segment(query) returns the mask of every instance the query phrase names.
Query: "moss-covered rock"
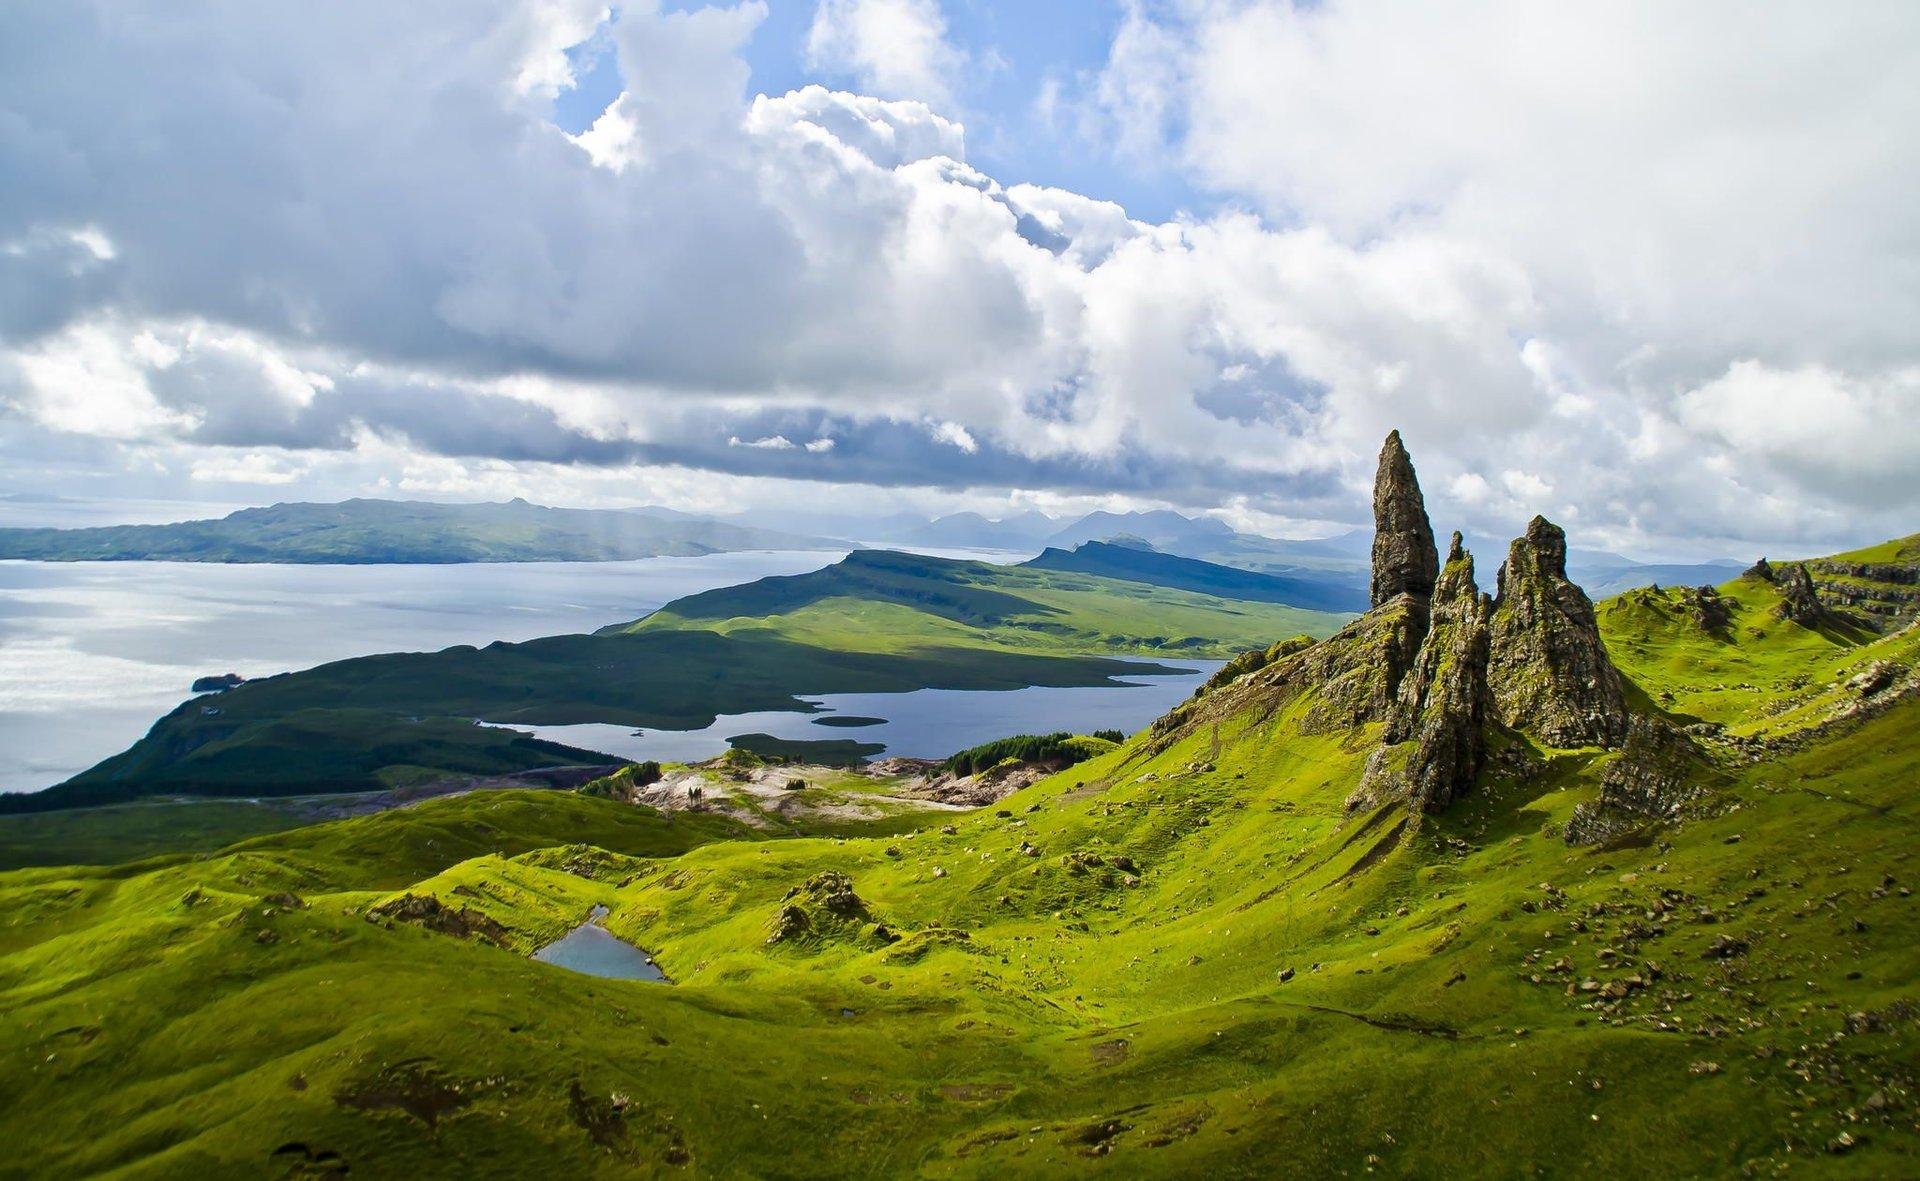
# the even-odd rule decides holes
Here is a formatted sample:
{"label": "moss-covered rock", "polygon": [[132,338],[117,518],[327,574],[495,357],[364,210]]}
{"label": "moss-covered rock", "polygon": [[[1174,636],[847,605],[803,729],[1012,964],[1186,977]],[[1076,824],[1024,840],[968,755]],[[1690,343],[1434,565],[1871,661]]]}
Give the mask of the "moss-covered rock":
{"label": "moss-covered rock", "polygon": [[1592,602],[1566,575],[1566,539],[1563,529],[1536,515],[1523,536],[1513,542],[1498,577],[1498,593],[1491,619],[1488,681],[1498,721],[1557,746],[1616,746],[1626,737],[1627,715],[1623,682],[1602,641]]}

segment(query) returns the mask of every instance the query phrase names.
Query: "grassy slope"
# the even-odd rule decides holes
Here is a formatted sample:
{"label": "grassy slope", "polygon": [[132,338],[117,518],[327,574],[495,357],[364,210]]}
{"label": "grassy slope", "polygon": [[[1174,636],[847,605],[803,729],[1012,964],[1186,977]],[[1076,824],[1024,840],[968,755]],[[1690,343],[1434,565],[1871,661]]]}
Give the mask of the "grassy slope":
{"label": "grassy slope", "polygon": [[1597,616],[1615,661],[1659,706],[1683,719],[1722,723],[1735,733],[1762,734],[1788,729],[1805,720],[1808,710],[1830,702],[1835,681],[1910,641],[1902,636],[1882,639],[1872,632],[1837,621],[1812,630],[1775,616],[1781,598],[1773,586],[1757,578],[1741,577],[1718,588],[1730,608],[1725,628],[1713,632],[1696,625],[1681,590],[1630,592],[1600,604]]}
{"label": "grassy slope", "polygon": [[51,560],[154,560],[244,563],[438,563],[619,560],[668,555],[682,556],[751,549],[836,548],[832,543],[710,521],[661,519],[627,512],[549,508],[518,501],[500,504],[444,504],[356,499],[334,504],[294,503],[241,510],[217,520],[75,529],[0,529],[0,557]]}
{"label": "grassy slope", "polygon": [[[1920,702],[1799,751],[1729,771],[1713,816],[1611,851],[1568,848],[1555,829],[1593,796],[1600,762],[1569,752],[1529,779],[1504,774],[1400,845],[1398,815],[1343,814],[1368,735],[1302,737],[1292,721],[1246,713],[1150,757],[1140,739],[954,823],[901,836],[744,842],[676,833],[676,858],[512,854],[517,823],[540,823],[532,841],[592,840],[622,854],[671,852],[528,817],[488,834],[463,832],[483,796],[255,842],[222,857],[98,872],[28,871],[0,877],[0,1080],[16,1099],[0,1117],[18,1169],[248,1176],[302,1156],[339,1152],[359,1172],[622,1174],[687,1162],[704,1174],[1911,1176],[1919,1169],[1914,981],[1920,976],[1920,913],[1901,892],[1915,873],[1915,777],[1920,776]],[[1632,651],[1655,622],[1602,611],[1620,661],[1651,693],[1731,711],[1731,667],[1753,702],[1849,667],[1848,651],[1784,628],[1704,641],[1659,623],[1694,652]],[[524,949],[603,903],[614,930],[657,953],[673,987],[597,980],[359,913],[407,880],[505,924]],[[816,911],[816,937],[765,942],[788,891],[829,868],[849,875],[871,916],[906,937],[893,945]],[[1661,976],[1610,1011],[1569,984]],[[301,889],[309,908],[287,911],[259,901],[270,890]],[[1722,934],[1748,943],[1729,959],[1705,954]],[[1875,648],[1911,658],[1915,637]]]}
{"label": "grassy slope", "polygon": [[1260,644],[1272,634],[1331,634],[1345,617],[1272,602],[1078,572],[927,557],[882,551],[862,551],[822,570],[706,592],[678,600],[645,619],[616,630],[631,633],[691,629],[770,634],[839,650],[900,652],[934,645],[1007,647],[1025,651],[1167,653],[1224,657]]}
{"label": "grassy slope", "polygon": [[501,773],[564,762],[599,762],[605,758],[471,725],[470,719],[547,724],[597,722],[670,729],[702,728],[721,713],[806,708],[797,694],[1094,685],[1135,668],[1096,654],[1228,655],[1272,632],[1328,634],[1340,618],[1266,603],[1246,603],[1134,583],[891,554],[864,554],[811,575],[769,579],[682,599],[637,624],[592,635],[359,658],[256,682],[181,705],[139,743],[37,799],[0,798],[0,809],[105,802],[161,792],[243,795],[372,789],[399,775]]}
{"label": "grassy slope", "polygon": [[302,810],[274,801],[234,800],[157,800],[87,809],[72,809],[0,817],[0,870],[34,866],[109,864],[171,852],[209,852],[246,838],[312,823]]}
{"label": "grassy slope", "polygon": [[1335,612],[1365,610],[1366,595],[1319,578],[1306,578],[1247,570],[1167,553],[1090,540],[1070,550],[1049,548],[1023,565],[1027,568],[1098,575],[1244,600],[1279,603]]}

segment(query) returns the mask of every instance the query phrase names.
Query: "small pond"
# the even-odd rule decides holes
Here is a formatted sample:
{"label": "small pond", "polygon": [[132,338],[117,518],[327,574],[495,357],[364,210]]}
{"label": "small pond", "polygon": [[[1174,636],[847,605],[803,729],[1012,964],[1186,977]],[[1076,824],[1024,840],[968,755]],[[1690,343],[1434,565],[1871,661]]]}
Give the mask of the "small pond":
{"label": "small pond", "polygon": [[587,920],[560,939],[544,946],[533,953],[533,959],[584,974],[614,978],[666,982],[666,977],[649,954],[613,935],[600,925],[609,910],[604,906],[595,906]]}

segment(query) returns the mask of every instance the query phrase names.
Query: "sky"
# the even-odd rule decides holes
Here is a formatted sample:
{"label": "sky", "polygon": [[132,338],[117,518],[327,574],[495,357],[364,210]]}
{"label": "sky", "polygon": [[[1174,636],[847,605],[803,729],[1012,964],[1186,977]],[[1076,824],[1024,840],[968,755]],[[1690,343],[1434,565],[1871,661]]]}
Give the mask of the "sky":
{"label": "sky", "polygon": [[228,505],[357,495],[732,510],[805,504],[847,513],[1178,508],[1270,534],[1311,537],[1363,524],[1379,439],[1397,426],[1415,457],[1437,527],[1508,536],[1537,511],[1569,527],[1576,544],[1662,558],[1815,553],[1920,530],[1920,6],[1909,3],[1287,3],[1280,0],[753,0],[737,4],[507,0],[337,1],[30,0],[0,7],[0,494]]}

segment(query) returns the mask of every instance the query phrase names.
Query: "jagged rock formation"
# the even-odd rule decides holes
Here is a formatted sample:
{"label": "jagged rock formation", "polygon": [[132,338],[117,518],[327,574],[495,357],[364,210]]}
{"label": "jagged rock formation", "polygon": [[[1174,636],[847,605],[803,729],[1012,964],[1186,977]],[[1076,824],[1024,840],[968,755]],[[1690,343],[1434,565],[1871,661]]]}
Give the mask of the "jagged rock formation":
{"label": "jagged rock formation", "polygon": [[1430,524],[1413,467],[1397,430],[1389,434],[1379,455],[1374,494],[1375,535],[1372,548],[1371,606],[1376,608],[1404,592],[1424,599],[1432,594],[1438,570],[1438,557]]}
{"label": "jagged rock formation", "polygon": [[1434,585],[1438,558],[1419,485],[1397,431],[1388,436],[1380,456],[1374,495],[1373,608],[1330,638],[1306,647],[1293,640],[1234,662],[1190,701],[1155,722],[1154,733],[1169,736],[1200,716],[1218,716],[1253,694],[1273,702],[1300,690],[1312,690],[1315,699],[1300,723],[1306,733],[1329,733],[1386,720],[1394,708],[1401,681],[1414,664],[1429,629],[1430,598]]}
{"label": "jagged rock formation", "polygon": [[1843,613],[1849,622],[1861,622],[1885,633],[1896,631],[1920,616],[1920,564],[1893,562],[1878,563],[1817,559],[1801,564],[1815,585],[1819,600],[1831,611]]}
{"label": "jagged rock formation", "polygon": [[1477,590],[1472,556],[1463,550],[1461,535],[1456,531],[1433,596],[1429,629],[1407,674],[1402,679],[1385,725],[1384,744],[1370,759],[1360,787],[1348,802],[1351,808],[1399,796],[1421,811],[1439,811],[1472,788],[1486,758],[1487,674],[1491,601]]}
{"label": "jagged rock formation", "polygon": [[1316,699],[1303,720],[1303,731],[1319,733],[1350,729],[1387,718],[1393,709],[1401,681],[1414,664],[1429,624],[1428,602],[1404,593],[1357,619],[1340,632],[1281,664],[1290,682],[1315,689]]}
{"label": "jagged rock formation", "polygon": [[1586,594],[1566,577],[1566,543],[1564,530],[1536,515],[1521,538],[1514,540],[1498,576],[1498,593],[1492,614],[1488,681],[1498,721],[1559,746],[1617,746],[1626,736],[1627,720],[1623,683],[1602,642],[1593,607]]}
{"label": "jagged rock formation", "polygon": [[[1602,643],[1592,603],[1567,577],[1564,531],[1538,517],[1514,543],[1500,572],[1497,600],[1479,592],[1473,560],[1456,531],[1442,570],[1412,463],[1396,431],[1385,440],[1376,477],[1373,608],[1331,638],[1305,647],[1295,641],[1237,660],[1186,703],[1154,724],[1156,740],[1168,745],[1193,727],[1251,706],[1271,711],[1299,692],[1311,694],[1299,725],[1305,733],[1335,733],[1383,722],[1382,745],[1370,758],[1349,808],[1403,799],[1420,812],[1440,811],[1472,789],[1488,758],[1487,727],[1500,722],[1558,746],[1618,745],[1628,730],[1624,686]],[[1718,613],[1702,591],[1700,609],[1710,622]]]}
{"label": "jagged rock formation", "polygon": [[1775,611],[1779,618],[1808,627],[1818,626],[1828,614],[1820,600],[1810,574],[1804,564],[1791,564],[1775,571],[1774,584],[1781,594],[1782,601]]}
{"label": "jagged rock formation", "polygon": [[1605,768],[1599,800],[1578,806],[1567,824],[1565,839],[1572,844],[1600,844],[1645,824],[1675,819],[1685,806],[1702,795],[1706,761],[1698,746],[1682,731],[1662,721],[1636,716],[1630,720],[1623,750]]}
{"label": "jagged rock formation", "polygon": [[[1873,628],[1884,633],[1894,632],[1920,616],[1920,564],[1908,562],[1864,562],[1833,559],[1818,559],[1775,566],[1763,557],[1742,575],[1772,584],[1784,598],[1775,611],[1776,617],[1808,627],[1835,623]],[[1909,539],[1902,556],[1912,555],[1914,539]]]}

